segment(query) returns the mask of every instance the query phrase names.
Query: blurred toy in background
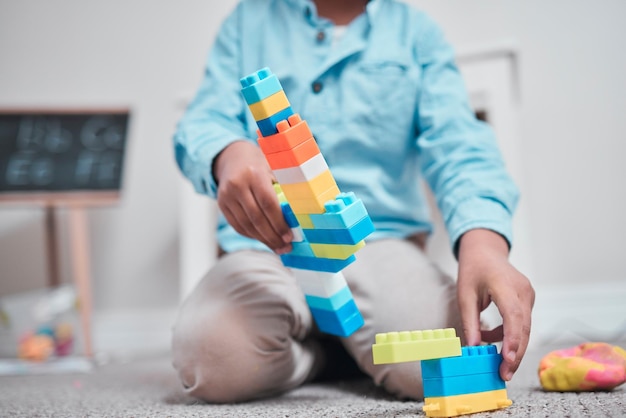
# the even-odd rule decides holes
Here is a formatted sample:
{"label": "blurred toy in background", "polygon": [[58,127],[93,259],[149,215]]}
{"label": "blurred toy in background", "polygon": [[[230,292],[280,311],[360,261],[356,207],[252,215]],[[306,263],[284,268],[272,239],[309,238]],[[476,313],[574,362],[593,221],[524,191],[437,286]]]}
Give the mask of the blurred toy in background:
{"label": "blurred toy in background", "polygon": [[60,323],[54,327],[47,325],[42,326],[35,332],[29,332],[23,335],[19,342],[18,351],[18,358],[30,361],[46,361],[54,355],[61,357],[72,354],[74,339],[72,326],[68,323]]}
{"label": "blurred toy in background", "polygon": [[543,389],[548,391],[575,392],[603,390],[612,390],[626,381],[626,350],[618,346],[600,342],[587,342],[574,347],[554,351],[549,353],[541,360],[538,371],[540,382]]}

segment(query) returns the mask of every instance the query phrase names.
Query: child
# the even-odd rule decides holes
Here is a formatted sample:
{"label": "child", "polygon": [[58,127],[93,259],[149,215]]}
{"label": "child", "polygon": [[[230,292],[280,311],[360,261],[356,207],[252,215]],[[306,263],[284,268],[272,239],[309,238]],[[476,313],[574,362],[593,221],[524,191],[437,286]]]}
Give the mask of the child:
{"label": "child", "polygon": [[[510,264],[511,218],[519,194],[505,169],[491,129],[473,116],[451,49],[437,25],[423,13],[395,0],[243,0],[224,22],[208,60],[205,77],[196,97],[178,126],[174,141],[177,163],[198,191],[216,199],[222,214],[217,235],[222,255],[181,308],[173,334],[173,362],[187,393],[211,402],[237,402],[278,394],[324,375],[333,366],[339,345],[374,382],[400,398],[422,398],[418,362],[374,367],[370,350],[377,332],[454,327],[467,345],[503,340],[501,376],[509,381],[520,364],[528,343],[534,292],[528,279]],[[352,191],[363,201],[377,229],[343,272],[366,324],[349,337],[332,341],[316,331],[306,302],[294,279],[276,255],[290,251],[292,234],[283,217],[272,186],[273,175],[256,142],[256,126],[240,93],[239,79],[267,65],[278,76],[293,107],[308,123],[341,191]],[[419,183],[422,177],[434,192],[460,265],[456,282],[427,260],[424,250],[431,227],[425,197]],[[503,325],[492,331],[481,331],[479,315],[493,301],[503,317]]]}

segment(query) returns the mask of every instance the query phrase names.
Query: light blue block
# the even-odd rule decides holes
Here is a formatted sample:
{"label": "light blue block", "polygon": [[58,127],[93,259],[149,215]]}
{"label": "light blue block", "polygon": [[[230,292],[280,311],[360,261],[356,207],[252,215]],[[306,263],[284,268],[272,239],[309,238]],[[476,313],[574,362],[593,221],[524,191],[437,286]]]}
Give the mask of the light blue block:
{"label": "light blue block", "polygon": [[248,105],[251,105],[264,99],[282,90],[283,89],[277,77],[272,73],[270,69],[266,67],[240,79],[240,81],[242,88],[242,93]]}
{"label": "light blue block", "polygon": [[309,307],[314,308],[325,310],[333,311],[338,309],[353,299],[352,294],[348,286],[345,286],[339,291],[333,295],[329,298],[325,298],[317,296],[305,295],[306,300]]}
{"label": "light blue block", "polygon": [[483,374],[484,373],[498,373],[502,359],[501,355],[497,353],[497,347],[494,345],[486,345],[482,346],[463,346],[461,356],[427,360],[421,361],[422,379],[445,378],[455,376]]}
{"label": "light blue block", "polygon": [[281,208],[283,215],[284,218],[286,222],[289,226],[291,228],[298,227],[299,225],[298,221],[293,211],[288,203],[281,203]]}
{"label": "light blue block", "polygon": [[367,216],[349,228],[335,229],[303,229],[303,232],[307,241],[318,244],[339,244],[354,245],[363,240],[372,233],[375,229],[370,217]]}
{"label": "light blue block", "polygon": [[309,243],[305,241],[301,241],[299,242],[292,242],[292,250],[288,254],[296,256],[309,257],[316,257]]}
{"label": "light blue block", "polygon": [[424,398],[435,397],[441,397],[482,392],[505,389],[506,387],[505,383],[497,373],[468,374],[468,375],[447,377],[443,378],[427,379],[423,379]]}
{"label": "light blue block", "polygon": [[369,216],[361,200],[356,198],[353,192],[341,193],[333,200],[325,203],[325,212],[322,214],[311,214],[310,217],[315,229],[336,229],[349,228],[362,219]]}
{"label": "light blue block", "polygon": [[364,324],[364,320],[357,307],[353,299],[337,310],[331,311],[314,308],[310,308],[313,317],[318,327],[322,332],[342,337],[348,337],[357,330]]}

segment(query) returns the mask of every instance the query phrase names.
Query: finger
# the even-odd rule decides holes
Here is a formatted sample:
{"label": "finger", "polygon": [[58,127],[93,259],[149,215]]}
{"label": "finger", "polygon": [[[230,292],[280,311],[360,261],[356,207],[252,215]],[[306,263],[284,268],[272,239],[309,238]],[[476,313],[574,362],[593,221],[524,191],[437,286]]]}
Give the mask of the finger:
{"label": "finger", "polygon": [[466,340],[466,344],[470,346],[479,345],[481,341],[479,311],[477,294],[471,289],[461,285],[459,285],[457,289],[458,293],[458,298],[464,334]]}
{"label": "finger", "polygon": [[503,295],[515,303],[496,304],[499,308],[503,321],[503,340],[502,353],[503,361],[500,368],[500,373],[502,378],[507,381],[511,379],[513,375],[517,370],[526,350],[529,338],[530,330],[530,315],[525,314],[522,301],[514,294]]}
{"label": "finger", "polygon": [[290,227],[287,223],[283,214],[280,203],[276,195],[273,185],[264,181],[256,181],[253,185],[253,194],[258,206],[266,217],[267,225],[272,229],[267,233],[272,233],[279,237],[283,245],[289,245],[293,239],[293,234]]}

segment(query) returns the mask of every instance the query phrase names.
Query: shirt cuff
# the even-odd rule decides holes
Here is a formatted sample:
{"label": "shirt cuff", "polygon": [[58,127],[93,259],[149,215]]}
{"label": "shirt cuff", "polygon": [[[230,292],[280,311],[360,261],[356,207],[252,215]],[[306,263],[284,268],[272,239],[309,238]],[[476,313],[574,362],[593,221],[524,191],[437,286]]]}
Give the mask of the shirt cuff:
{"label": "shirt cuff", "polygon": [[507,242],[511,249],[513,235],[512,230],[512,215],[503,204],[496,200],[489,198],[472,197],[462,201],[458,204],[446,223],[450,241],[455,257],[458,255],[458,243],[461,236],[470,230],[475,229],[486,229],[491,230],[501,235]]}

